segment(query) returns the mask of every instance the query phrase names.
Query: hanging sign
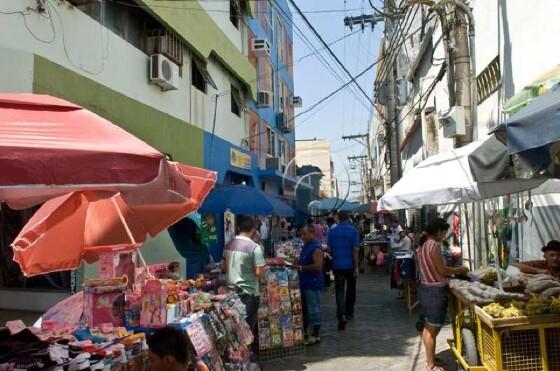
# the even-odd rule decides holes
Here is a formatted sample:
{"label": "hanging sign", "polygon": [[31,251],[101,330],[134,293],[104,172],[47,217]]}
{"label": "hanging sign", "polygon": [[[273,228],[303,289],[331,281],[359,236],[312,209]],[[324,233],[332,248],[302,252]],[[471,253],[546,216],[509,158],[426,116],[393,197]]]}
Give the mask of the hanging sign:
{"label": "hanging sign", "polygon": [[250,155],[240,151],[233,148],[230,148],[230,165],[234,167],[251,170],[252,165],[252,160]]}

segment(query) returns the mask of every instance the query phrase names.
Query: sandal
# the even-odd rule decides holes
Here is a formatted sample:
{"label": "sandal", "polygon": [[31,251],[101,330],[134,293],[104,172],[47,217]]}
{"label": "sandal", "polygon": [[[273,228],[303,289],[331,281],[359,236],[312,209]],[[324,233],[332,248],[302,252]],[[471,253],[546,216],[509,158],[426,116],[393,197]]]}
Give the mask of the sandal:
{"label": "sandal", "polygon": [[426,371],[445,371],[445,369],[440,366],[435,365],[435,366],[431,368],[427,366],[426,367]]}

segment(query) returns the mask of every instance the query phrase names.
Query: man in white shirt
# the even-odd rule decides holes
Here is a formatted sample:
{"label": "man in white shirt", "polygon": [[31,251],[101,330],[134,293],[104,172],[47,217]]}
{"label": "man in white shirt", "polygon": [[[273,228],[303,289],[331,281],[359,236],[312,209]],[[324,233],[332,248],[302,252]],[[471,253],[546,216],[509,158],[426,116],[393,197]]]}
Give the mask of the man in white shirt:
{"label": "man in white shirt", "polygon": [[403,231],[400,232],[399,246],[399,250],[402,251],[412,251],[412,241],[407,232],[403,230]]}
{"label": "man in white shirt", "polygon": [[395,219],[391,222],[390,235],[389,233],[390,239],[390,245],[392,250],[396,250],[400,248],[400,234],[403,230],[399,223],[399,221]]}

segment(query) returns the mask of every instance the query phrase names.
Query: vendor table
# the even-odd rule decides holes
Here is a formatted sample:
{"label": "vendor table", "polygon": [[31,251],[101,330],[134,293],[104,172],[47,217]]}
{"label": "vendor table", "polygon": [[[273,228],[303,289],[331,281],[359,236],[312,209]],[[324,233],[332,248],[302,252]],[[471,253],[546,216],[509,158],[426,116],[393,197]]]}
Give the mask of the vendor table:
{"label": "vendor table", "polygon": [[[516,318],[496,319],[485,313],[480,304],[476,305],[469,303],[463,295],[455,290],[451,289],[451,297],[452,319],[454,339],[448,341],[453,353],[464,370],[475,371],[501,371],[506,370],[529,371],[547,371],[560,370],[560,315],[539,315]],[[473,356],[477,364],[473,364]]]}

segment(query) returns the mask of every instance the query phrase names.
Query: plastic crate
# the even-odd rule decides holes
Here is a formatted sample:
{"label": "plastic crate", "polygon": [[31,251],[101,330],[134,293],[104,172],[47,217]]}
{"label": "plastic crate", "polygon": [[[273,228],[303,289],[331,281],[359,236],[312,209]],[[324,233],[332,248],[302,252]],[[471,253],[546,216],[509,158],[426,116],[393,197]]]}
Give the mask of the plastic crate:
{"label": "plastic crate", "polygon": [[531,317],[524,317],[527,319],[519,319],[519,324],[514,324],[515,319],[511,319],[512,324],[508,325],[504,320],[492,320],[477,306],[478,345],[481,362],[491,371],[553,371],[560,370],[560,323],[551,316],[549,322],[544,315],[534,319],[536,323],[531,323]]}

